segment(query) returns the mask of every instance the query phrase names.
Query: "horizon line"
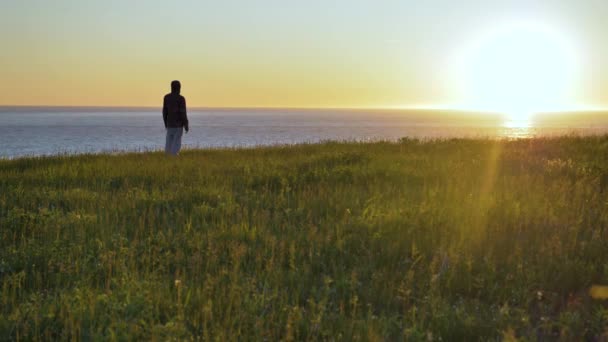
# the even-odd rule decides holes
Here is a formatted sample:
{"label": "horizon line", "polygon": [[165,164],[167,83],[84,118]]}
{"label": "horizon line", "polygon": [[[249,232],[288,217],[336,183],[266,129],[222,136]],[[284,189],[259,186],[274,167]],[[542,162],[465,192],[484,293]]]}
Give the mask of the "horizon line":
{"label": "horizon line", "polygon": [[[390,111],[394,112],[401,111],[430,111],[467,112],[479,114],[494,114],[501,115],[506,113],[496,110],[479,109],[454,106],[437,105],[437,106],[420,105],[416,106],[406,106],[366,107],[338,107],[336,106],[330,107],[280,106],[192,106],[189,110],[242,110],[246,109],[255,110],[299,110],[308,111],[323,110],[346,111]],[[15,105],[0,104],[0,109],[27,109],[32,108],[65,109],[118,109],[129,110],[158,109],[162,106],[106,105]],[[537,114],[548,113],[599,112],[608,112],[608,107],[604,108],[598,107],[573,107],[560,110],[547,110],[534,112]]]}

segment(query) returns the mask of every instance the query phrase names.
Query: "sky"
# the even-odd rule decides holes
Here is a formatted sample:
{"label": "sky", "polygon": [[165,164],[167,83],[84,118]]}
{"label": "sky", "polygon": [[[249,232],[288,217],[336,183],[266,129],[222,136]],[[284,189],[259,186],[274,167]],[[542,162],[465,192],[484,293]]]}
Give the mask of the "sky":
{"label": "sky", "polygon": [[297,1],[275,0],[168,1],[146,0],[1,0],[0,12],[0,105],[123,106],[158,106],[172,79],[179,79],[190,107],[303,107],[390,108],[423,107],[478,108],[493,110],[532,110],[584,107],[608,107],[608,52],[607,35],[608,1],[602,0],[394,0],[317,0]]}

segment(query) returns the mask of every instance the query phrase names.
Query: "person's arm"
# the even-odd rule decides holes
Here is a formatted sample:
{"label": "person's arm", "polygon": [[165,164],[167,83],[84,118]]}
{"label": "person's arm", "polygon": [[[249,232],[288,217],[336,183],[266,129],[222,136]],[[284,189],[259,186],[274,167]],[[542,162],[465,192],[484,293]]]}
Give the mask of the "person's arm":
{"label": "person's arm", "polygon": [[187,114],[187,109],[185,97],[182,96],[183,103],[181,113],[182,117],[182,121],[184,124],[185,131],[188,132],[189,130],[189,124]]}
{"label": "person's arm", "polygon": [[166,97],[163,100],[163,107],[162,112],[164,124],[165,128],[167,128],[168,111]]}

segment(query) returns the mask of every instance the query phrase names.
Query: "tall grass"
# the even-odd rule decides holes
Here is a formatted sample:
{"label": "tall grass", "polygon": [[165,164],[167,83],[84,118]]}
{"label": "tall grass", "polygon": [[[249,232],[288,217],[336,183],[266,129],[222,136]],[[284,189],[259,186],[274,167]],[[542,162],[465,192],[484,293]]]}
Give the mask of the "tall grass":
{"label": "tall grass", "polygon": [[185,151],[179,158],[169,158],[159,153],[67,156],[0,161],[0,339],[165,340],[169,339],[250,340],[481,340],[509,338],[573,340],[608,338],[608,304],[589,296],[591,285],[608,285],[608,137],[569,137],[508,141],[482,140],[448,140],[424,142],[405,139],[398,143],[333,143],[265,148]]}

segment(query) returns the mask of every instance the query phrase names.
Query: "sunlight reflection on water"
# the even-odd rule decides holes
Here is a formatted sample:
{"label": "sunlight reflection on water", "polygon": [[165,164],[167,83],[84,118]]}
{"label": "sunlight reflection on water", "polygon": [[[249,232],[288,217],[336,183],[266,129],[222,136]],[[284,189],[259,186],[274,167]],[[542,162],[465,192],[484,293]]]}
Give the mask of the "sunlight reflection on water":
{"label": "sunlight reflection on water", "polygon": [[515,122],[511,121],[506,123],[500,135],[501,137],[515,139],[525,138],[529,138],[534,137],[535,133],[534,129],[528,121],[524,122]]}

